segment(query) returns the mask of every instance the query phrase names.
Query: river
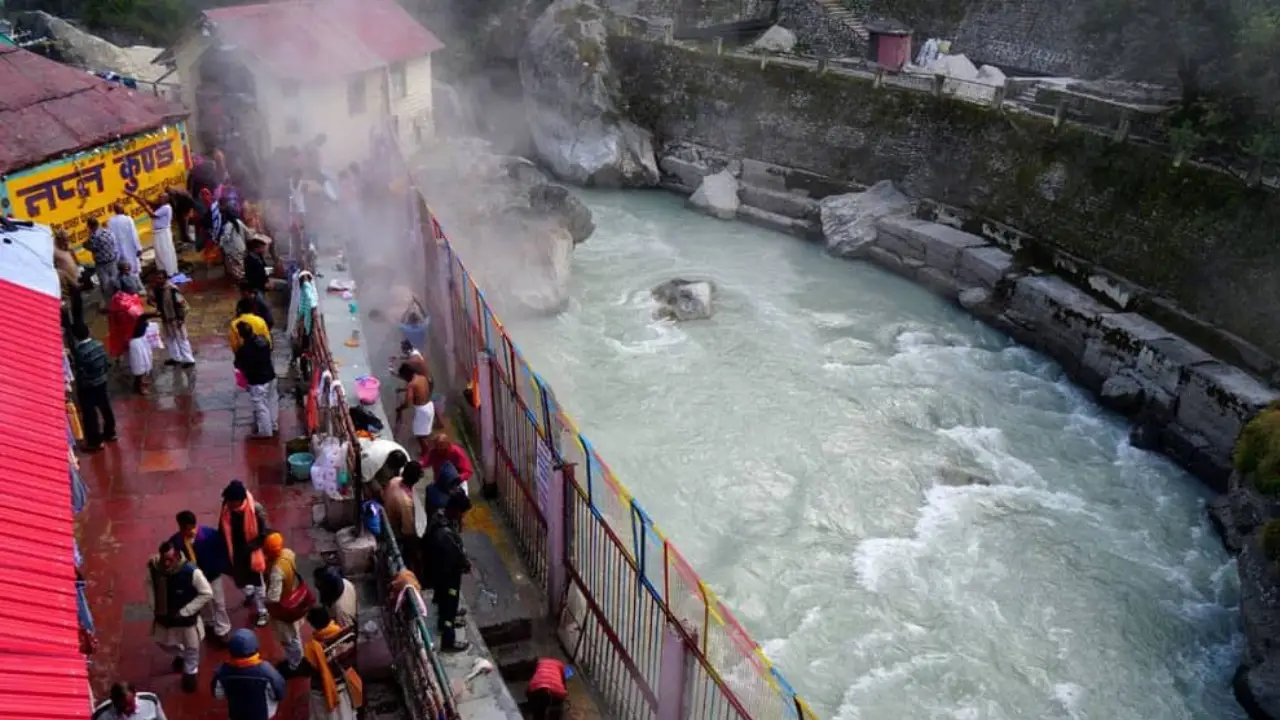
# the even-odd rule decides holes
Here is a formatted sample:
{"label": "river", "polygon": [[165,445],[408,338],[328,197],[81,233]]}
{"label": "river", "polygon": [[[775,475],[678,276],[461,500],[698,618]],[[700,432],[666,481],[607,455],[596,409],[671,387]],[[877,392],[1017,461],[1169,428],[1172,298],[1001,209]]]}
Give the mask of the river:
{"label": "river", "polygon": [[[584,193],[599,229],[574,255],[571,306],[557,318],[512,318],[512,335],[620,478],[820,714],[841,720],[931,718],[1084,718],[1141,720],[1244,717],[1229,689],[1240,651],[1237,575],[1204,513],[1205,489],[1163,457],[1129,447],[1126,424],[1073,387],[1054,363],[995,332],[919,287],[869,265],[829,259],[819,248],[769,231],[694,215],[667,193]],[[719,286],[717,313],[712,320],[679,325],[653,320],[648,288],[676,276],[710,278]]]}

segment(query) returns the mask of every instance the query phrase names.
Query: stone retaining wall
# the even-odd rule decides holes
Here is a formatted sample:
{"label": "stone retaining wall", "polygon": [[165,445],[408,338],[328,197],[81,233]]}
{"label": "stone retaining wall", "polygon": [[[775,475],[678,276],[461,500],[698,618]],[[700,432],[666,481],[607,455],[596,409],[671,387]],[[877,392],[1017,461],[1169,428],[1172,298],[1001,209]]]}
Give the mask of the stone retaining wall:
{"label": "stone retaining wall", "polygon": [[[1021,342],[1054,358],[1075,382],[1098,395],[1103,405],[1135,419],[1134,445],[1163,451],[1216,490],[1225,492],[1231,471],[1231,452],[1242,425],[1266,404],[1280,398],[1280,393],[1249,373],[1206,352],[1192,342],[1133,308],[1142,289],[1084,266],[1071,266],[1074,276],[1052,263],[1037,264],[1035,258],[1016,252],[1017,237],[993,232],[987,237],[910,215],[884,218],[877,223],[874,240],[850,257],[868,260],[922,284]],[[814,199],[862,189],[798,171],[746,159],[687,143],[674,143],[660,161],[665,188],[688,195],[709,175],[727,169],[739,179],[739,219],[819,242],[822,238],[819,201]],[[919,211],[933,217],[949,217],[946,207],[926,202]],[[1090,280],[1081,286],[1072,282],[1081,276]]]}

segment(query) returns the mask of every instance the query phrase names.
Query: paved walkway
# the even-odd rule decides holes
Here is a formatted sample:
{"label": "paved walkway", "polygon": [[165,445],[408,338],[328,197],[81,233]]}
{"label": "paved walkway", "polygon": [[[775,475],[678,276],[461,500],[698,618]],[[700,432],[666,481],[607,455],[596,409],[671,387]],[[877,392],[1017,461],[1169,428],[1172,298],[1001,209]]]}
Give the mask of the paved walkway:
{"label": "paved walkway", "polygon": [[[175,514],[187,508],[196,513],[201,523],[216,526],[221,490],[230,480],[239,478],[266,507],[272,527],[284,533],[287,544],[302,558],[315,550],[307,530],[311,524],[311,494],[308,486],[284,486],[284,441],[299,434],[301,414],[292,397],[281,398],[280,436],[269,439],[252,439],[252,413],[247,394],[236,388],[231,354],[225,338],[238,293],[222,279],[206,280],[198,270],[196,280],[182,288],[193,309],[187,326],[198,365],[189,371],[162,365],[166,351],[157,351],[152,395],[145,397],[130,394],[126,378],[113,378],[112,403],[118,422],[119,441],[98,454],[81,457],[81,469],[91,500],[79,519],[78,531],[90,604],[98,630],[99,646],[92,659],[91,678],[96,698],[104,698],[112,682],[124,679],[161,696],[167,716],[187,720],[227,720],[226,704],[213,698],[209,688],[212,672],[228,655],[207,645],[202,654],[199,691],[187,695],[179,689],[180,675],[171,671],[171,659],[151,642],[151,609],[147,601],[145,561],[176,529]],[[283,720],[301,720],[306,717],[307,680],[290,680],[289,696],[277,717]],[[227,583],[228,602],[235,627],[252,627],[248,609],[241,607],[241,594]],[[264,659],[279,661],[283,654],[268,627],[258,630]],[[288,348],[277,340],[277,368]],[[100,338],[106,331],[101,319],[94,329]]]}

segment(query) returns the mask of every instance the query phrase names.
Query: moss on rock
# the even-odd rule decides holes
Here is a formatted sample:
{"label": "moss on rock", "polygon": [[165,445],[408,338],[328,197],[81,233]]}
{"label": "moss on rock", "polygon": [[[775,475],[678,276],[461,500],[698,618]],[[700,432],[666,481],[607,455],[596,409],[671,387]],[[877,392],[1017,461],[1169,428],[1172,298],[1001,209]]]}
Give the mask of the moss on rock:
{"label": "moss on rock", "polygon": [[[1247,423],[1236,442],[1233,459],[1236,470],[1242,474],[1252,478],[1258,490],[1268,495],[1280,495],[1280,403],[1273,403]],[[1267,525],[1278,522],[1272,519]]]}

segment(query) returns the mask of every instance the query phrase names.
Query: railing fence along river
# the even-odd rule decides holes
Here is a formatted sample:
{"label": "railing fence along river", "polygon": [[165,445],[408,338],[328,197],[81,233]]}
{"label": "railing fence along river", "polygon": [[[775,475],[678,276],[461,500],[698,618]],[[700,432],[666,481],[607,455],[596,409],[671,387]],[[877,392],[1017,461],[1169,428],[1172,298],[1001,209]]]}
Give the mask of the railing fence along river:
{"label": "railing fence along river", "polygon": [[430,355],[447,363],[451,390],[467,384],[479,397],[478,407],[459,401],[479,438],[485,476],[498,485],[498,505],[512,529],[530,575],[545,586],[549,616],[555,620],[572,662],[600,694],[614,716],[625,718],[801,718],[817,717],[613,473],[557,401],[551,388],[530,366],[493,311],[420,193],[409,192],[427,268],[425,302],[431,318]]}

